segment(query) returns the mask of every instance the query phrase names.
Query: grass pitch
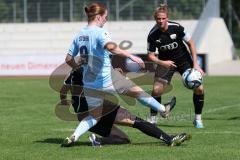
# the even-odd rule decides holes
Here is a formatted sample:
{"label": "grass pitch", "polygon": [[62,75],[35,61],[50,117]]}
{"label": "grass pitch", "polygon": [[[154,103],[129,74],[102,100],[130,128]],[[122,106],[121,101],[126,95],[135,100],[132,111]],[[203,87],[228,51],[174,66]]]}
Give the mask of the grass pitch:
{"label": "grass pitch", "polygon": [[[158,127],[169,133],[173,134],[181,132],[186,132],[192,134],[192,140],[185,143],[178,147],[168,147],[156,139],[147,136],[135,129],[125,127],[121,127],[130,137],[132,144],[126,145],[108,145],[101,148],[92,148],[88,140],[88,133],[82,137],[75,147],[69,148],[61,148],[60,145],[64,138],[70,135],[78,122],[69,122],[58,119],[55,114],[55,106],[58,102],[58,93],[51,89],[49,86],[47,78],[0,78],[0,85],[0,159],[5,160],[20,159],[49,160],[102,159],[106,160],[111,159],[134,159],[139,160],[143,159],[180,160],[197,160],[201,159],[232,160],[240,159],[240,97],[240,77],[205,77],[205,103],[203,115],[205,129],[194,129],[192,123],[193,115],[192,92],[184,88],[178,77],[173,79],[174,89],[163,97],[163,101],[167,101],[167,99],[175,94],[177,98],[177,105],[172,113],[172,117],[168,120],[159,120]],[[149,110],[139,104],[134,107],[127,107],[130,111],[143,118],[148,116]],[[145,89],[151,89],[151,86],[144,86]]]}

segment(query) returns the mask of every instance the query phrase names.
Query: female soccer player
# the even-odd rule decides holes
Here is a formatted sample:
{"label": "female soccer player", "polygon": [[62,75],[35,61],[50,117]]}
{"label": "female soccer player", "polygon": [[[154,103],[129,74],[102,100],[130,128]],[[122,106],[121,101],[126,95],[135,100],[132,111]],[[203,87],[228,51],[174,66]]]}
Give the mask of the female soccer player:
{"label": "female soccer player", "polygon": [[[132,114],[126,109],[116,104],[114,104],[108,101],[104,101],[102,109],[102,115],[100,119],[96,125],[89,130],[90,131],[99,135],[102,136],[101,138],[94,135],[93,133],[89,138],[92,143],[93,147],[99,147],[106,144],[125,144],[130,143],[129,137],[121,129],[117,128],[116,124],[130,127],[135,128],[141,131],[145,134],[155,138],[161,140],[170,146],[174,146],[179,145],[186,140],[190,139],[190,135],[183,133],[173,136],[166,133],[154,125]],[[71,72],[71,73],[65,81],[60,92],[61,105],[65,105],[70,106],[66,103],[67,101],[67,94],[70,89],[72,97],[71,99],[71,103],[80,122],[85,113],[90,114],[93,112],[88,110],[88,105],[84,96],[82,89],[83,84],[82,82],[83,76],[82,72],[83,72],[81,67],[75,71]],[[72,136],[64,140],[62,144],[63,147],[69,147],[74,145],[74,137]],[[73,116],[77,116],[75,115],[71,114]]]}
{"label": "female soccer player", "polygon": [[[155,79],[153,87],[152,96],[154,96],[159,103],[161,103],[161,96],[166,88],[170,83],[173,75],[176,70],[181,74],[188,68],[194,68],[198,70],[203,74],[204,74],[197,61],[197,56],[195,46],[193,41],[190,36],[180,24],[174,22],[168,21],[168,11],[167,6],[163,4],[155,10],[154,16],[156,21],[156,25],[152,28],[148,36],[148,55],[149,59],[158,65],[155,74]],[[193,99],[195,110],[195,117],[194,124],[196,128],[203,128],[203,125],[201,117],[202,110],[204,102],[204,91],[203,84],[197,88],[193,90]],[[151,119],[154,120],[156,116],[157,112],[151,109]],[[156,49],[158,49],[158,57],[155,56]],[[185,44],[186,43],[190,51],[190,54]]]}
{"label": "female soccer player", "polygon": [[[156,101],[155,99],[145,92],[138,86],[137,86],[129,80],[128,80],[118,72],[115,72],[112,68],[110,61],[110,52],[122,56],[127,57],[138,63],[141,67],[145,67],[144,62],[139,58],[135,56],[124,50],[121,50],[111,39],[109,33],[102,28],[106,22],[108,13],[104,5],[97,3],[93,3],[86,7],[85,6],[85,11],[88,18],[88,25],[82,29],[76,36],[73,41],[65,60],[67,64],[69,64],[74,70],[78,66],[74,60],[74,58],[79,52],[80,54],[84,69],[83,80],[84,87],[84,91],[87,102],[90,109],[95,107],[102,106],[104,97],[104,95],[99,95],[97,91],[102,91],[115,94],[117,93],[127,95],[138,99],[142,103],[147,106],[159,112],[165,118],[173,107],[172,105],[165,106]],[[90,128],[97,123],[98,119],[89,114],[85,119],[81,121],[79,125],[73,134],[75,138],[75,141]]]}

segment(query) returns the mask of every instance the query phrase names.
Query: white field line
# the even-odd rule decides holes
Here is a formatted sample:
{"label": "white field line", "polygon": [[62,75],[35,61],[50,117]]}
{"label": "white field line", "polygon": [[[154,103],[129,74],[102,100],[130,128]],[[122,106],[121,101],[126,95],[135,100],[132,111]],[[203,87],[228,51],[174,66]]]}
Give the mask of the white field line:
{"label": "white field line", "polygon": [[211,113],[224,110],[227,109],[238,107],[240,106],[240,103],[236,103],[238,104],[228,105],[224,106],[213,109],[208,110],[203,113]]}
{"label": "white field line", "polygon": [[234,131],[214,131],[216,132],[212,131],[208,131],[204,132],[196,132],[192,134],[233,134],[240,135],[240,132]]}
{"label": "white field line", "polygon": [[[215,112],[224,110],[237,107],[240,107],[240,103],[235,104],[229,105],[228,105],[220,107],[214,109],[210,109],[206,111],[204,111],[202,112],[205,114],[210,113],[214,113]],[[184,114],[183,117],[185,116],[189,116],[189,114]],[[204,110],[204,108],[202,109]]]}
{"label": "white field line", "polygon": [[62,128],[60,129],[52,129],[52,131],[63,132],[72,132],[76,129],[72,128]]}

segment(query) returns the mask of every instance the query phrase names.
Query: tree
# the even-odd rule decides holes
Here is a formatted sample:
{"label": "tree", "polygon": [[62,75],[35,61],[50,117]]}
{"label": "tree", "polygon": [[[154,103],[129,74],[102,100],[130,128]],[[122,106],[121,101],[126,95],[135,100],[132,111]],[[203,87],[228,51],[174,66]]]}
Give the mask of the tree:
{"label": "tree", "polygon": [[0,22],[8,22],[10,19],[10,15],[9,17],[10,13],[10,9],[8,4],[7,6],[7,4],[4,0],[0,0],[0,12],[1,10],[0,18]]}

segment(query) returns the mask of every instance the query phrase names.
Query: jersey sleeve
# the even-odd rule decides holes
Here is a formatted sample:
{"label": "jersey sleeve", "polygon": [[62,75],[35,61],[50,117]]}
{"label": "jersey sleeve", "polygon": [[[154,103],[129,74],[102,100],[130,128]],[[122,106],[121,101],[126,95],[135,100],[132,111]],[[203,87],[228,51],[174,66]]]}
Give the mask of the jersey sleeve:
{"label": "jersey sleeve", "polygon": [[149,35],[147,39],[147,49],[148,53],[151,52],[155,52],[156,50],[156,46],[154,41],[150,35]]}
{"label": "jersey sleeve", "polygon": [[78,48],[77,37],[77,35],[72,42],[72,43],[69,49],[68,54],[74,57],[78,54],[79,48],[78,50],[79,46]]}
{"label": "jersey sleeve", "polygon": [[179,25],[179,36],[186,42],[187,42],[191,39],[191,35],[187,32],[183,26]]}
{"label": "jersey sleeve", "polygon": [[112,40],[108,32],[104,30],[101,30],[100,34],[99,32],[98,40],[101,47],[104,48],[104,47],[108,42],[112,42]]}

